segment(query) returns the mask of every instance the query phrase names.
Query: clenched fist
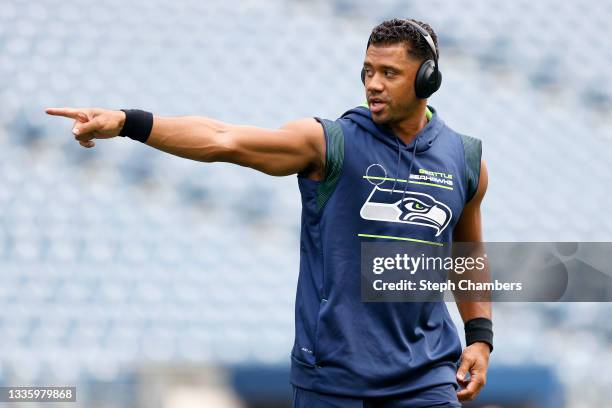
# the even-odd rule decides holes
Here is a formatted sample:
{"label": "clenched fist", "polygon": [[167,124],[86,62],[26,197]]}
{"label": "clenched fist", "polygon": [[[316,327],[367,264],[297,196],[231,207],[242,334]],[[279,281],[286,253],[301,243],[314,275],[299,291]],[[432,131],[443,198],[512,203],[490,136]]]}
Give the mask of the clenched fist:
{"label": "clenched fist", "polygon": [[77,141],[85,148],[90,148],[95,146],[93,139],[106,139],[118,136],[125,122],[126,114],[122,111],[109,110],[96,108],[47,108],[46,113],[50,115],[61,116],[76,120],[72,131]]}

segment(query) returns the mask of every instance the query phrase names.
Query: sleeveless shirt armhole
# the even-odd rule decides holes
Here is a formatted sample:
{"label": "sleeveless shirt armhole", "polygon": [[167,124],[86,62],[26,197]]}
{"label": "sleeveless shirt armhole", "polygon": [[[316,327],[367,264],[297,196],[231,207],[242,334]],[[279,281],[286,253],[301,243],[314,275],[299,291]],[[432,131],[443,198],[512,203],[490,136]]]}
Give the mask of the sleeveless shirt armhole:
{"label": "sleeveless shirt armhole", "polygon": [[480,139],[465,135],[460,135],[464,149],[466,182],[466,203],[472,199],[477,190],[479,182],[481,162],[482,150],[482,143]]}
{"label": "sleeveless shirt armhole", "polygon": [[337,122],[315,117],[314,119],[318,121],[322,126],[324,131],[326,147],[325,158],[325,166],[324,177],[321,181],[318,187],[316,197],[317,211],[320,211],[331,196],[339,180],[342,170],[344,158],[344,135],[341,127]]}

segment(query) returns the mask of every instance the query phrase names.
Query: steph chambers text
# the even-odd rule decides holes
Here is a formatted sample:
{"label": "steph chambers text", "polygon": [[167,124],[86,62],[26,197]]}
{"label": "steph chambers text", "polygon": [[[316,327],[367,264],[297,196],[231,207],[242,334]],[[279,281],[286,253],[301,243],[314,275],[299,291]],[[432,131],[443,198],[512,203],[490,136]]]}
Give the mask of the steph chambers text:
{"label": "steph chambers text", "polygon": [[449,280],[442,282],[423,280],[417,282],[408,280],[402,280],[395,282],[385,282],[382,280],[373,280],[373,289],[377,291],[433,291],[444,292],[448,290],[457,291],[521,291],[523,287],[521,282],[501,282],[497,280],[490,282],[475,282],[463,279],[456,282]]}

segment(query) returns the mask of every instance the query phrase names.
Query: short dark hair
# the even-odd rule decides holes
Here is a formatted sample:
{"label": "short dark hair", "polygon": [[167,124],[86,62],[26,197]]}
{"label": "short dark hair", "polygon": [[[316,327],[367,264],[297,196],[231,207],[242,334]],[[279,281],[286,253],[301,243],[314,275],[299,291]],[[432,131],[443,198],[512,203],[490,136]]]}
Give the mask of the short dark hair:
{"label": "short dark hair", "polygon": [[[388,45],[400,43],[406,43],[409,45],[408,50],[409,55],[421,60],[434,59],[431,49],[421,33],[413,26],[402,19],[396,19],[387,20],[376,26],[372,31],[368,40],[367,48],[371,45]],[[429,33],[433,40],[436,49],[436,53],[439,55],[437,36],[429,24],[413,19],[409,19],[420,26]]]}

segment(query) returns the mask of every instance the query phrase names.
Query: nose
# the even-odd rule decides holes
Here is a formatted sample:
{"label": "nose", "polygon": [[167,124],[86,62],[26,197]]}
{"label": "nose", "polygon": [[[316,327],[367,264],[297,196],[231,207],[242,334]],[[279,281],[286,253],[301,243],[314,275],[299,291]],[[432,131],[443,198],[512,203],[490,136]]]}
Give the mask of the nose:
{"label": "nose", "polygon": [[370,78],[366,76],[365,83],[366,90],[369,92],[375,93],[382,92],[384,89],[384,85],[382,80],[381,79],[379,74],[375,72]]}

